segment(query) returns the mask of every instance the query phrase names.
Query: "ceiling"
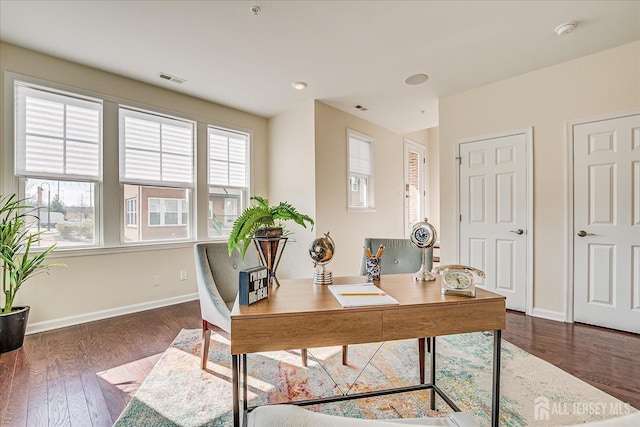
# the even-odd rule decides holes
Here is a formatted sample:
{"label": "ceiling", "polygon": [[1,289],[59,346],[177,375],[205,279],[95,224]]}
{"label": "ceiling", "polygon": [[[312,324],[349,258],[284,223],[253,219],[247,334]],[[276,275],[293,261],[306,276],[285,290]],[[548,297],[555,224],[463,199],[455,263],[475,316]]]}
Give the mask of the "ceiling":
{"label": "ceiling", "polygon": [[[0,40],[270,118],[289,110],[305,100],[316,99],[400,134],[438,125],[438,98],[640,39],[640,1],[264,1],[22,1],[0,0]],[[560,37],[553,32],[557,25],[573,20],[579,24],[572,33]],[[409,86],[403,80],[416,73],[426,73],[430,78],[425,84]],[[187,80],[181,85],[159,78],[160,71]],[[309,86],[300,92],[291,87],[293,81],[305,81]],[[258,5],[262,11],[254,16],[250,7]],[[355,110],[356,105],[363,105],[368,111]]]}

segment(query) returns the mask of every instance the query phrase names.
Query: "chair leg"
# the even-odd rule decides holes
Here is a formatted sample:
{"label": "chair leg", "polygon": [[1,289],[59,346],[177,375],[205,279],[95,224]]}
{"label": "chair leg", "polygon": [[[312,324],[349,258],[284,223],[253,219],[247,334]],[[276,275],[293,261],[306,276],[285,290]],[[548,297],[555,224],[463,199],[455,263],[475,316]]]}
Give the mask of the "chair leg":
{"label": "chair leg", "polygon": [[348,363],[348,347],[347,345],[343,345],[342,348],[342,364],[346,366]]}
{"label": "chair leg", "polygon": [[423,337],[418,339],[419,355],[419,366],[420,384],[425,384],[425,338]]}
{"label": "chair leg", "polygon": [[207,365],[209,348],[211,331],[208,326],[210,324],[206,320],[202,319],[202,337],[201,360],[201,370],[205,370]]}
{"label": "chair leg", "polygon": [[308,354],[307,349],[301,349],[302,366],[307,367],[308,365]]}

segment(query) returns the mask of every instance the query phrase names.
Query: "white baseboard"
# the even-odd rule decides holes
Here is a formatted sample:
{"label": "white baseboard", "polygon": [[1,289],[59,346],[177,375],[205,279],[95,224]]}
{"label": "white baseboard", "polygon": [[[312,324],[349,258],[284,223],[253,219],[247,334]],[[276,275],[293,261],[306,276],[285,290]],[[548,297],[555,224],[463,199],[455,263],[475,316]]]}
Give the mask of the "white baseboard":
{"label": "white baseboard", "polygon": [[198,292],[184,295],[121,307],[88,313],[56,319],[28,324],[26,331],[27,335],[79,324],[143,311],[181,303],[198,299]]}
{"label": "white baseboard", "polygon": [[533,308],[530,314],[531,316],[562,322],[566,322],[566,317],[564,312],[560,312],[548,310],[537,308]]}

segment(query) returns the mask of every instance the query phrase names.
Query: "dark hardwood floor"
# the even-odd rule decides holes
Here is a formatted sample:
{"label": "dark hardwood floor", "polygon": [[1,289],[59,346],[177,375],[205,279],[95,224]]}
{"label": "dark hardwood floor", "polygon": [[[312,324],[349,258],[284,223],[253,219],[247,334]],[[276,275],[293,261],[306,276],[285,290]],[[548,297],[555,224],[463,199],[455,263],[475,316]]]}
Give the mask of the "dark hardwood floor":
{"label": "dark hardwood floor", "polygon": [[[200,315],[198,301],[186,303],[28,336],[22,349],[0,355],[0,426],[111,426],[164,351],[182,328],[200,328]],[[567,324],[529,317],[511,311],[507,316],[507,328],[503,334],[504,339],[580,378],[635,407],[640,409],[640,336],[578,324]]]}

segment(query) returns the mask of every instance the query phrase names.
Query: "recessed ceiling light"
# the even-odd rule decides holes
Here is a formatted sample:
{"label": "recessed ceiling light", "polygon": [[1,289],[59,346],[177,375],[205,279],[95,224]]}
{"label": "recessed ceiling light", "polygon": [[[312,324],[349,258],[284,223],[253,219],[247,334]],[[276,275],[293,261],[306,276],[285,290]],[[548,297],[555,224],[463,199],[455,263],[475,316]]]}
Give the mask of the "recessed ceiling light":
{"label": "recessed ceiling light", "polygon": [[257,15],[260,14],[261,10],[262,9],[258,6],[252,6],[250,9],[253,15]]}
{"label": "recessed ceiling light", "polygon": [[427,81],[429,77],[425,74],[415,74],[405,79],[405,83],[409,85],[416,85],[421,84]]}
{"label": "recessed ceiling light", "polygon": [[306,88],[307,86],[306,82],[298,81],[293,83],[292,82],[292,87],[298,90],[302,90]]}
{"label": "recessed ceiling light", "polygon": [[556,27],[554,31],[556,32],[556,34],[560,36],[565,35],[569,33],[574,30],[577,25],[577,23],[573,21],[572,22],[564,23]]}

